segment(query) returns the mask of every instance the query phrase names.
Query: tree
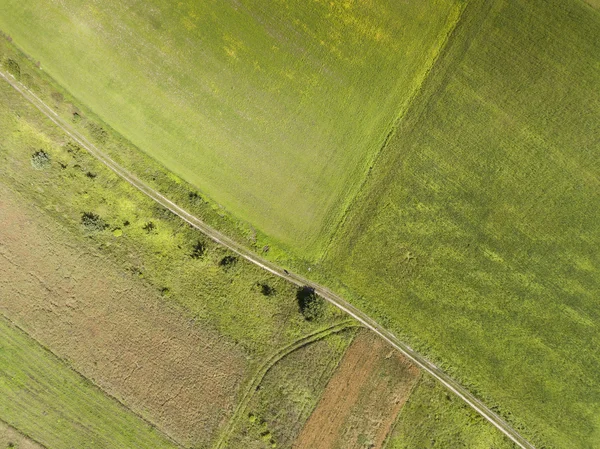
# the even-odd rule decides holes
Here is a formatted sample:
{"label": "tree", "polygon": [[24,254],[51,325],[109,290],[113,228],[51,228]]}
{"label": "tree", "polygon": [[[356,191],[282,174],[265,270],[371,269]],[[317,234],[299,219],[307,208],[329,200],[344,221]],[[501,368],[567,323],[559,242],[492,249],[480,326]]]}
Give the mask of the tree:
{"label": "tree", "polygon": [[10,58],[6,60],[6,68],[8,72],[12,75],[19,81],[21,77],[21,73],[19,64],[14,60]]}
{"label": "tree", "polygon": [[325,309],[325,304],[323,299],[316,294],[314,288],[308,286],[304,286],[299,288],[296,295],[300,311],[304,317],[306,321],[315,321],[319,319],[323,316]]}

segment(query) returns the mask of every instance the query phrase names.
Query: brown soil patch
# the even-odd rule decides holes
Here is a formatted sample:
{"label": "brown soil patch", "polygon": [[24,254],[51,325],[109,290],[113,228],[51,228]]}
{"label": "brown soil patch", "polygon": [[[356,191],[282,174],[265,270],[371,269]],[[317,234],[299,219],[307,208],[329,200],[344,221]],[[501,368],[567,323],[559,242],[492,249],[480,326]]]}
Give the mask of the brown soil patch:
{"label": "brown soil patch", "polygon": [[45,449],[44,447],[18,432],[17,430],[1,421],[0,422],[0,448],[29,449]]}
{"label": "brown soil patch", "polygon": [[381,448],[400,410],[407,399],[419,375],[419,370],[408,362],[401,354],[393,350],[381,339],[371,332],[364,330],[358,335],[346,353],[325,391],[320,402],[307,422],[293,447],[297,449],[354,449]]}
{"label": "brown soil patch", "polygon": [[60,357],[66,359],[80,372],[135,411],[143,415],[179,442],[186,445],[204,445],[214,437],[218,429],[231,415],[237,390],[245,370],[245,359],[242,353],[212,330],[200,327],[166,304],[158,293],[107,259],[82,238],[78,238],[34,208],[23,204],[23,199],[0,183],[0,311]]}

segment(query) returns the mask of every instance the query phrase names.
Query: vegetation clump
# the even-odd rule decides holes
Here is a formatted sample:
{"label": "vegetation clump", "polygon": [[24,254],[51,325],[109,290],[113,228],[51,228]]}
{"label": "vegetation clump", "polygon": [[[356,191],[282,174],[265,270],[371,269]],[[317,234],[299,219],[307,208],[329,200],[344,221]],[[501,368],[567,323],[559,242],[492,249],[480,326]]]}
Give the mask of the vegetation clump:
{"label": "vegetation clump", "polygon": [[229,255],[222,258],[219,263],[219,266],[226,268],[230,268],[236,264],[237,260],[238,259],[234,256]]}
{"label": "vegetation clump", "polygon": [[13,59],[9,58],[6,62],[6,68],[8,72],[12,75],[18,80],[20,80],[21,76],[21,72],[19,64]]}
{"label": "vegetation clump", "polygon": [[201,205],[205,202],[201,196],[196,192],[190,191],[192,192],[189,192],[188,196],[191,203],[197,205]]}
{"label": "vegetation clump", "polygon": [[156,225],[151,221],[149,221],[141,228],[146,231],[148,234],[151,233],[156,230]]}
{"label": "vegetation clump", "polygon": [[44,150],[40,150],[36,152],[31,156],[31,164],[34,169],[39,170],[43,170],[51,165],[51,158]]}
{"label": "vegetation clump", "polygon": [[81,218],[81,223],[85,229],[91,232],[98,232],[102,231],[108,227],[108,224],[98,215],[92,212],[83,212]]}
{"label": "vegetation clump", "polygon": [[296,296],[300,310],[306,321],[315,321],[319,319],[323,316],[325,309],[324,300],[316,294],[314,288],[307,286],[305,286],[298,289]]}
{"label": "vegetation clump", "polygon": [[198,240],[196,244],[194,245],[190,254],[191,259],[199,259],[205,254],[206,248],[205,244],[199,240]]}
{"label": "vegetation clump", "polygon": [[100,126],[93,122],[88,122],[87,127],[93,139],[102,144],[106,143],[108,137],[108,133]]}
{"label": "vegetation clump", "polygon": [[266,283],[257,283],[257,285],[260,289],[261,293],[265,296],[270,296],[275,294],[275,289]]}

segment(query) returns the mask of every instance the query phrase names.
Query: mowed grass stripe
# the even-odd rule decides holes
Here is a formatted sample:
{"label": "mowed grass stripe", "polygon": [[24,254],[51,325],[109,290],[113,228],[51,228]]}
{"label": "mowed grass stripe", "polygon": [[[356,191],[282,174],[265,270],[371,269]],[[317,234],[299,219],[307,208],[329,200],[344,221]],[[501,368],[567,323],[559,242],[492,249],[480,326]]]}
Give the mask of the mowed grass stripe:
{"label": "mowed grass stripe", "polygon": [[596,305],[600,290],[599,228],[600,176],[598,136],[600,132],[600,15],[581,1],[499,1],[487,2],[471,1],[465,13],[471,26],[456,35],[437,75],[431,77],[423,96],[384,153],[360,202],[329,256],[329,263],[369,313],[382,318],[415,346],[447,367],[489,405],[495,407],[539,447],[595,448],[600,440],[600,359],[598,355],[600,316]]}
{"label": "mowed grass stripe", "polygon": [[88,448],[175,448],[179,447],[137,416],[133,414],[115,400],[107,396],[87,380],[72,370],[63,362],[1,316],[0,321],[0,406],[0,418],[47,447],[55,449]]}
{"label": "mowed grass stripe", "polygon": [[460,7],[460,1],[442,0],[400,2],[388,0],[365,3],[293,0],[268,3],[259,0],[196,2],[192,1],[106,2],[9,0],[4,2],[0,28],[13,37],[16,44],[34,57],[57,81],[128,139],[241,218],[297,250],[318,253],[322,240],[334,227],[347,201],[354,195],[393,122],[422,77]]}

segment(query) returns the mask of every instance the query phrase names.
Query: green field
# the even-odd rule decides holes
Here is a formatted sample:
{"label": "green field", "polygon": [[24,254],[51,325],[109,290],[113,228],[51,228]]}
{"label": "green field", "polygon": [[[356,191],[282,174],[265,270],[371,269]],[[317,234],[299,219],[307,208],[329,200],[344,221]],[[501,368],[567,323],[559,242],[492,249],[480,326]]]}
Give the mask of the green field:
{"label": "green field", "polygon": [[[121,179],[72,141],[6,82],[1,82],[0,87],[0,162],[3,168],[3,181],[72,232],[74,243],[97,247],[121,269],[151,285],[156,291],[163,292],[164,299],[178,306],[189,317],[204,323],[242,347],[256,363],[277,349],[323,325],[345,317],[337,308],[327,306],[322,322],[307,322],[298,311],[295,287],[236,256],[188,226],[178,217],[158,206],[150,199]],[[34,84],[38,95],[50,98],[53,91],[23,59],[19,59],[6,44],[1,43],[0,50],[20,61],[22,76]],[[89,231],[82,224],[83,212],[96,213],[107,227],[97,231]],[[52,161],[45,170],[37,170],[32,167],[32,154],[43,149]],[[107,135],[105,145],[129,150]],[[265,296],[260,288],[262,284],[270,286],[274,293]],[[192,257],[197,244],[203,248],[198,257]],[[226,257],[232,257],[231,266],[220,265]],[[62,103],[66,109],[73,106]],[[152,222],[152,230],[146,227]]]}
{"label": "green field", "polygon": [[432,356],[541,447],[593,449],[600,440],[600,360],[597,349],[600,342],[600,316],[597,305],[600,290],[600,165],[599,161],[600,103],[600,14],[581,1],[499,1],[489,2],[472,1],[463,14],[463,19],[416,101],[380,159],[328,255],[329,270],[342,280],[347,295],[354,295],[365,310],[378,317],[422,351]]}
{"label": "green field", "polygon": [[166,0],[89,2],[80,0],[4,1],[1,6],[0,29],[11,36],[15,44],[41,63],[42,68],[117,131],[182,178],[197,186],[206,194],[277,241],[316,254],[337,223],[349,199],[355,194],[390,128],[421,81],[462,7],[455,0],[357,2],[293,1],[266,3],[258,0],[196,2],[188,0],[176,4]]}
{"label": "green field", "polygon": [[175,448],[180,447],[169,441],[166,437],[97,388],[2,317],[0,318],[0,412],[2,419],[45,446],[55,449],[86,448]]}

